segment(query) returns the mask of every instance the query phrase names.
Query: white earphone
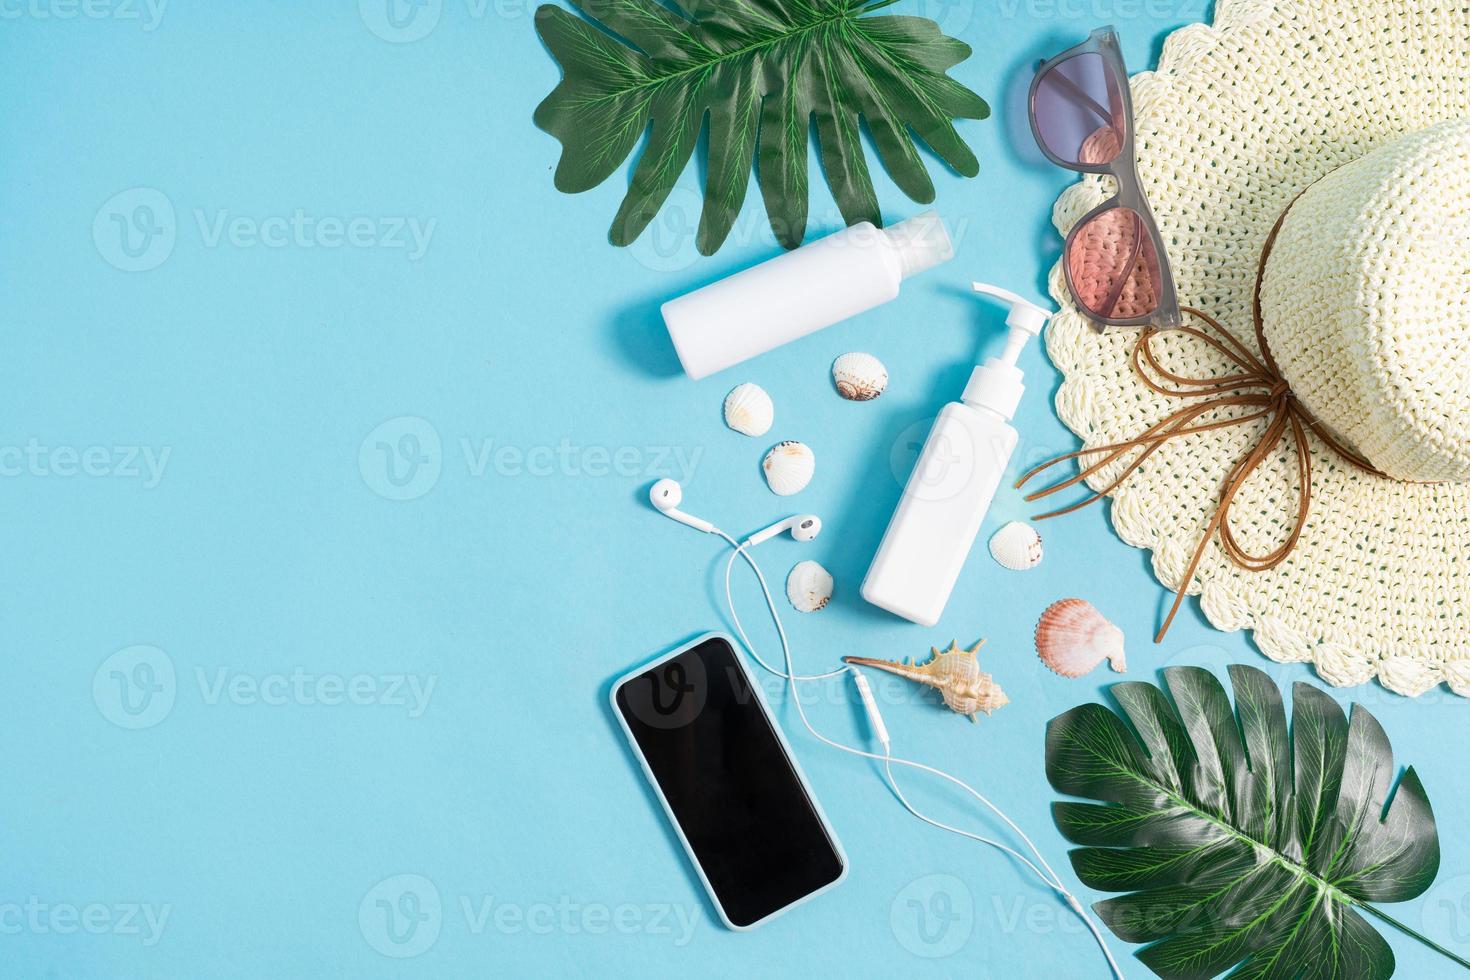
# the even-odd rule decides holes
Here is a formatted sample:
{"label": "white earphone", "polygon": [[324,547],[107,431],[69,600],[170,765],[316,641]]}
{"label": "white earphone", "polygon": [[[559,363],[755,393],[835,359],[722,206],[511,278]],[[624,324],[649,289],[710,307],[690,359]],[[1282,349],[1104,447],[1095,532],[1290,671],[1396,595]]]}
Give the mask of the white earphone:
{"label": "white earphone", "polygon": [[650,491],[650,500],[655,509],[666,516],[678,522],[706,533],[716,533],[717,529],[712,524],[684,513],[676,508],[682,503],[682,487],[677,481],[665,478],[655,482]]}
{"label": "white earphone", "polygon": [[[821,531],[821,520],[814,515],[797,515],[778,522],[740,542],[714,525],[676,509],[682,502],[682,487],[673,479],[661,479],[652,486],[649,497],[654,508],[672,519],[702,532],[717,534],[733,547],[725,575],[726,603],[737,632],[746,649],[762,668],[788,681],[791,700],[804,726],[816,739],[838,750],[882,763],[889,787],[908,813],[935,827],[993,847],[1016,859],[1056,893],[1079,916],[1102,951],[1115,978],[1123,980],[1123,974],[1095,922],[1026,834],[988,799],[956,776],[919,762],[892,755],[891,740],[866,677],[856,667],[845,667],[822,674],[796,675],[790,645],[774,599],[765,578],[748,549],[789,529],[796,541],[812,541]],[[933,819],[915,808],[901,790],[892,770],[895,764],[935,775],[963,789],[1000,818],[1028,846],[1035,861],[1006,844]],[[796,682],[828,678],[844,672],[852,675],[875,738],[884,749],[881,755],[834,741],[815,730],[796,691]],[[755,651],[734,608],[730,576],[737,556],[743,558],[755,573],[779,637],[784,656],[785,672],[769,666]]]}
{"label": "white earphone", "polygon": [[[682,487],[677,481],[665,478],[655,482],[650,491],[650,500],[655,509],[671,519],[705,533],[713,533],[728,537],[711,523],[695,517],[678,509],[682,501]],[[752,547],[789,530],[795,540],[805,542],[815,539],[821,531],[822,521],[815,515],[805,514],[790,517],[753,534],[737,547]]]}

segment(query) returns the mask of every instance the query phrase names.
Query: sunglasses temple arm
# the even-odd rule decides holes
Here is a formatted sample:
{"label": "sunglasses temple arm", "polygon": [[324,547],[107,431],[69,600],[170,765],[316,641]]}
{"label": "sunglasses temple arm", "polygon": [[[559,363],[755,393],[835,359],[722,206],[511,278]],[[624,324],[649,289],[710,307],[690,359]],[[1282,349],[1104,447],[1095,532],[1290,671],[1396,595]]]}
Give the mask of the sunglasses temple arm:
{"label": "sunglasses temple arm", "polygon": [[1097,102],[1070,79],[1055,69],[1049,74],[1055,77],[1057,85],[1067,93],[1078,104],[1091,110],[1108,126],[1112,126],[1114,121],[1111,113]]}

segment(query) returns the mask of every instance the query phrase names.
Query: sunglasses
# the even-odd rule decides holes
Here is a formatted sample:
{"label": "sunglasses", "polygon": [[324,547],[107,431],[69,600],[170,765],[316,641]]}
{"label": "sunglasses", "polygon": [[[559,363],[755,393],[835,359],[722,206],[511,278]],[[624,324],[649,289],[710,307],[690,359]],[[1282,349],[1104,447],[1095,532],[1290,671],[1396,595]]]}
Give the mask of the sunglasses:
{"label": "sunglasses", "polygon": [[1100,326],[1149,326],[1166,329],[1180,326],[1182,322],[1167,255],[1136,170],[1131,92],[1116,33],[1109,27],[1095,30],[1088,40],[1043,63],[1031,83],[1028,101],[1030,124],[1038,146],[1051,162],[1073,172],[1110,175],[1117,182],[1118,194],[1085,215],[1065,238],[1063,267],[1067,286],[1079,308]]}

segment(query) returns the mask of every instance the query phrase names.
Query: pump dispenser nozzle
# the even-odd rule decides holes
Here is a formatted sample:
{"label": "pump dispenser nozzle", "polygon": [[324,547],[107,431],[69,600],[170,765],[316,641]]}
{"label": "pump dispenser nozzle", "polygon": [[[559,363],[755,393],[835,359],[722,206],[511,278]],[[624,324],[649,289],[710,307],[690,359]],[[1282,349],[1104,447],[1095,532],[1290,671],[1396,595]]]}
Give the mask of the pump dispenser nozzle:
{"label": "pump dispenser nozzle", "polygon": [[1010,305],[1006,322],[1010,330],[1005,349],[999,357],[992,357],[973,371],[962,398],[965,403],[995,412],[1008,422],[1013,417],[1024,390],[1021,370],[1016,366],[1021,352],[1030,338],[1038,335],[1053,313],[1006,289],[976,281],[971,286],[976,292],[999,299]]}
{"label": "pump dispenser nozzle", "polygon": [[1008,302],[1010,333],[1004,353],[975,368],[960,403],[947,403],[937,418],[861,588],[861,595],[869,602],[922,625],[932,627],[938,622],[980,529],[1017,444],[1018,434],[1010,422],[1023,395],[1022,372],[1016,364],[1028,338],[1038,334],[1051,315],[1047,310],[1003,289],[975,282],[974,290]]}

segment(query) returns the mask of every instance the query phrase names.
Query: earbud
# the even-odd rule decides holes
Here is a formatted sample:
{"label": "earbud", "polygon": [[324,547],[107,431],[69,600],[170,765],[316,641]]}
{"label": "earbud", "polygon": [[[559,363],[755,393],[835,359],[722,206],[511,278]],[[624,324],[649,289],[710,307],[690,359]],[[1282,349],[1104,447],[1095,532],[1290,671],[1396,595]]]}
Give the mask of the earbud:
{"label": "earbud", "polygon": [[682,488],[677,481],[665,478],[655,482],[650,491],[650,501],[655,508],[666,516],[680,523],[706,533],[714,533],[716,529],[712,524],[687,514],[677,509],[682,500]]}
{"label": "earbud", "polygon": [[808,542],[817,537],[821,530],[822,524],[820,519],[814,515],[807,514],[793,516],[752,535],[743,543],[747,546],[752,547],[779,535],[783,532],[789,530],[796,541]]}

